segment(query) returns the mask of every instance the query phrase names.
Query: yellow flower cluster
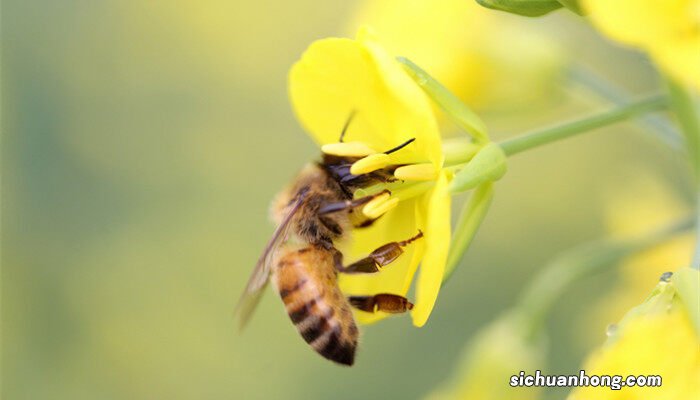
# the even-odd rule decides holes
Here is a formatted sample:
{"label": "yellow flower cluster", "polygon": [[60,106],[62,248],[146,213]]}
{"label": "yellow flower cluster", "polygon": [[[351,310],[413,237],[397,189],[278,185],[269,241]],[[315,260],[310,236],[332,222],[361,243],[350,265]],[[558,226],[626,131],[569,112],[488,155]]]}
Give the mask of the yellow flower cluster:
{"label": "yellow flower cluster", "polygon": [[640,400],[644,399],[683,400],[700,398],[700,345],[697,319],[699,314],[698,293],[699,280],[698,271],[686,268],[679,271],[668,281],[662,280],[644,303],[628,312],[603,347],[593,353],[583,367],[588,375],[619,375],[623,377],[630,375],[659,375],[662,379],[662,387],[623,387],[619,390],[612,390],[607,387],[581,387],[574,390],[568,400],[596,399],[607,400]]}
{"label": "yellow flower cluster", "polygon": [[675,80],[700,91],[700,0],[581,0],[582,6],[588,12],[593,23],[605,34],[615,40],[648,52],[655,62]]}
{"label": "yellow flower cluster", "polygon": [[[693,232],[676,236],[650,247],[625,259],[618,268],[620,278],[614,289],[596,301],[587,314],[580,322],[582,327],[579,331],[584,340],[591,340],[591,331],[597,337],[611,321],[617,320],[629,309],[637,304],[655,285],[655,279],[671,268],[686,265],[692,257],[694,238]],[[606,199],[606,222],[608,233],[622,240],[648,235],[673,221],[678,220],[690,212],[680,198],[676,197],[671,189],[650,174],[641,170],[635,179],[621,187],[616,187]]]}
{"label": "yellow flower cluster", "polygon": [[409,58],[426,70],[467,104],[478,110],[491,109],[514,109],[550,98],[555,87],[556,78],[566,60],[564,53],[554,40],[526,26],[527,22],[513,16],[485,9],[472,0],[366,0],[361,2],[349,25],[350,32],[355,32],[361,25],[370,25],[382,39],[383,43],[392,53]]}

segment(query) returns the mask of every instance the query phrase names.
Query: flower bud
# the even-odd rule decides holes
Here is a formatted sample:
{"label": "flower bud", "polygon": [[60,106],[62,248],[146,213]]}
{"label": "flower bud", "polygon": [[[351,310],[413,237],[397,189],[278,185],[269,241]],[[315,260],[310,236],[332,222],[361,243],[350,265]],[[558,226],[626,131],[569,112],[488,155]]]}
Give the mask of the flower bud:
{"label": "flower bud", "polygon": [[453,193],[458,193],[472,189],[483,183],[497,181],[504,175],[507,170],[507,157],[500,146],[494,143],[488,143],[483,147],[465,167],[456,173],[449,189]]}
{"label": "flower bud", "polygon": [[584,367],[588,375],[597,375],[644,376],[645,381],[649,376],[660,377],[661,381],[653,386],[624,386],[617,390],[611,390],[607,387],[579,387],[570,394],[568,400],[589,399],[625,399],[629,398],[688,399],[700,397],[700,347],[697,328],[699,271],[685,268],[673,275],[663,274],[659,282],[645,302],[629,311],[617,325],[611,330],[604,345],[590,356]]}

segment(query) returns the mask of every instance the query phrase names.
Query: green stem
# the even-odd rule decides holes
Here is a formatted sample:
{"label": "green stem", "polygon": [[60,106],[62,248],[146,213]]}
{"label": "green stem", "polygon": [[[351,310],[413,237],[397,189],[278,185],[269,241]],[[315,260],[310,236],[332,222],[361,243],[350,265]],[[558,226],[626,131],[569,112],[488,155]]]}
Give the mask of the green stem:
{"label": "green stem", "polygon": [[662,96],[654,96],[652,97],[624,105],[617,108],[584,118],[568,122],[555,126],[524,134],[501,142],[500,145],[506,154],[509,156],[581,133],[605,126],[642,114],[663,109],[667,106],[668,102],[666,98]]}
{"label": "green stem", "polygon": [[[630,97],[628,93],[613,83],[601,77],[587,68],[575,65],[568,69],[568,76],[571,81],[584,88],[589,92],[599,98],[609,101],[618,106],[628,103]],[[666,115],[645,115],[639,118],[639,126],[644,128],[643,132],[651,136],[660,141],[674,150],[684,150],[684,144],[681,134],[678,129]]]}
{"label": "green stem", "polygon": [[517,306],[528,322],[527,337],[537,337],[552,306],[563,296],[570,285],[581,278],[601,271],[610,265],[618,262],[625,257],[665,240],[672,236],[685,231],[693,227],[693,217],[688,217],[677,221],[649,235],[633,239],[623,240],[611,238],[604,239],[580,245],[562,254],[547,265],[530,283],[521,296]]}
{"label": "green stem", "polygon": [[696,221],[696,241],[694,253],[693,258],[691,262],[691,268],[695,269],[700,270],[700,193],[698,193],[696,204],[696,209],[695,213]]}
{"label": "green stem", "polygon": [[[671,105],[685,138],[686,146],[695,180],[695,190],[697,198],[696,203],[696,218],[700,229],[700,116],[692,97],[691,93],[684,87],[669,78],[668,83]],[[691,264],[691,268],[700,269],[700,230],[696,234],[696,242],[694,254]]]}
{"label": "green stem", "polygon": [[670,80],[669,79],[668,84],[670,96],[670,105],[675,114],[685,138],[687,148],[698,188],[700,190],[700,117],[694,103],[692,96],[688,90],[682,86]]}

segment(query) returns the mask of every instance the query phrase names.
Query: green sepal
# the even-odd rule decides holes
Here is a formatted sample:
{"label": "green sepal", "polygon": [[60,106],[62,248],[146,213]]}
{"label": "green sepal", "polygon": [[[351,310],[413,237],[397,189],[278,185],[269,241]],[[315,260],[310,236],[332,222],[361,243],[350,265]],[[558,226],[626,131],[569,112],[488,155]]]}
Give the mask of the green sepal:
{"label": "green sepal", "polygon": [[469,247],[488,211],[493,197],[493,185],[490,181],[478,187],[472,192],[459,217],[452,236],[450,248],[443,277],[443,283],[447,281],[459,263],[463,255]]}
{"label": "green sepal", "polygon": [[563,7],[563,5],[558,1],[554,0],[475,0],[482,6],[488,8],[507,12],[523,16],[534,17],[542,16]]}
{"label": "green sepal", "polygon": [[476,155],[483,146],[475,143],[462,137],[458,138],[443,138],[442,147],[444,158],[444,166],[450,166],[467,163],[469,161]]}
{"label": "green sepal", "polygon": [[460,193],[474,188],[484,183],[497,181],[504,175],[507,170],[507,157],[502,148],[498,145],[494,143],[488,143],[460,170],[456,173],[450,185],[449,189],[451,193]]}
{"label": "green sepal", "polygon": [[578,0],[558,0],[559,3],[563,6],[576,14],[580,15],[584,15],[585,14],[580,5]]}
{"label": "green sepal", "polygon": [[479,143],[484,143],[489,141],[486,126],[478,115],[439,82],[425,71],[408,59],[403,57],[397,57],[398,62],[404,66],[404,69],[409,75],[438,106],[463,130],[471,136]]}

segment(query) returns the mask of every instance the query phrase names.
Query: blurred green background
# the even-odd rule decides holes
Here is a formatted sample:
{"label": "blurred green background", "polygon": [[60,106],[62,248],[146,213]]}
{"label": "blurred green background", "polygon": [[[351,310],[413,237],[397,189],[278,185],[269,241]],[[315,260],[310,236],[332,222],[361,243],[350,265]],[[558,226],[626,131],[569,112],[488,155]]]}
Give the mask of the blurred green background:
{"label": "blurred green background", "polygon": [[[252,2],[208,1],[11,1],[2,4],[2,399],[187,399],[196,398],[279,399],[421,398],[451,374],[461,349],[474,332],[511,306],[530,276],[558,252],[606,233],[609,200],[632,182],[657,190],[681,191],[687,176],[679,155],[651,136],[643,123],[619,125],[517,156],[497,188],[495,203],[468,255],[444,289],[427,326],[413,329],[408,317],[399,317],[365,328],[356,365],[349,369],[333,365],[312,352],[293,329],[277,297],[268,293],[248,330],[237,335],[231,311],[257,258],[273,229],[267,218],[268,201],[318,149],[297,124],[286,97],[286,73],[313,39],[352,33],[360,3],[338,1]],[[573,70],[593,71],[632,95],[654,92],[658,82],[643,57],[610,45],[579,19],[562,11],[539,20],[520,20],[519,31],[535,30],[558,48],[563,68],[546,74],[550,85],[537,100],[478,106],[495,137],[501,138],[608,106]],[[579,283],[559,304],[551,321],[547,372],[576,372],[584,353],[604,339],[604,329],[584,330],[577,316],[612,286],[613,271]],[[507,85],[517,85],[518,75],[503,77]]]}

